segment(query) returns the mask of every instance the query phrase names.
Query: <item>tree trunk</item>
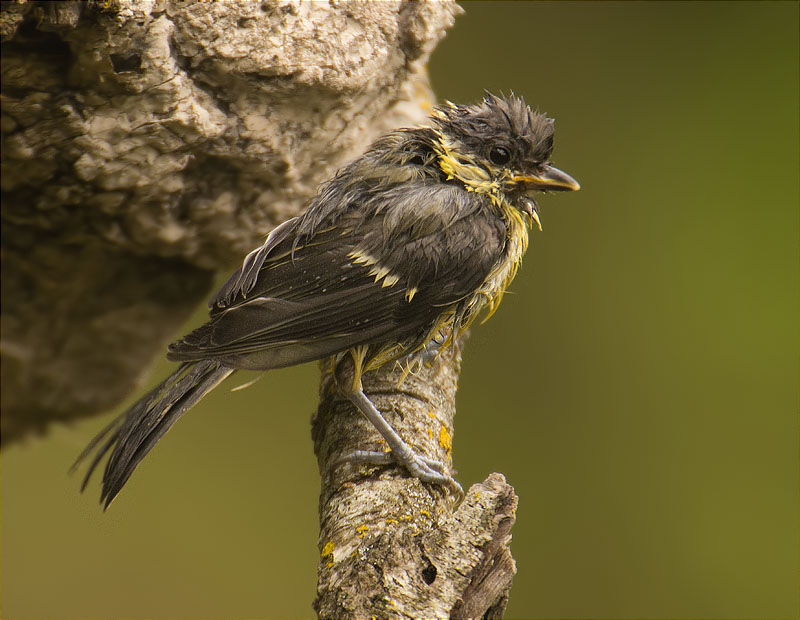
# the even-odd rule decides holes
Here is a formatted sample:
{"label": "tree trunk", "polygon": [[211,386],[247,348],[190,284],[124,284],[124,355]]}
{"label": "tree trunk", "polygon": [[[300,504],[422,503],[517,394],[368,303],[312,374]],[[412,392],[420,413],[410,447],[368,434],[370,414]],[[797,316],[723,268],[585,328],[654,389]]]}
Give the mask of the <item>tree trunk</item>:
{"label": "tree trunk", "polygon": [[150,1],[26,2],[22,0],[0,4],[0,34],[2,38],[2,437],[5,443],[45,429],[49,423],[107,411],[133,391],[149,364],[210,289],[217,270],[228,271],[277,224],[301,212],[320,183],[387,129],[423,122],[433,101],[424,69],[429,56],[460,10],[453,2],[383,3]]}

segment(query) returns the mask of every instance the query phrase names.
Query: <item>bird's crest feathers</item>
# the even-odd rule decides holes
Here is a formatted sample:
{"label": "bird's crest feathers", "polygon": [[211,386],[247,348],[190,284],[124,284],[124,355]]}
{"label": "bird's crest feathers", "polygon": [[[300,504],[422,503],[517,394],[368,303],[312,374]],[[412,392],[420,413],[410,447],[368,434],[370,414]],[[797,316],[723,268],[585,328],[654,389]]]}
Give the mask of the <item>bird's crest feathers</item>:
{"label": "bird's crest feathers", "polygon": [[483,101],[474,105],[459,105],[448,101],[443,105],[435,108],[431,115],[433,123],[440,131],[462,143],[470,153],[483,153],[493,146],[500,145],[513,150],[519,161],[533,165],[546,162],[549,158],[553,148],[554,121],[542,114],[532,111],[522,98],[512,94],[507,96],[497,96],[486,91]]}

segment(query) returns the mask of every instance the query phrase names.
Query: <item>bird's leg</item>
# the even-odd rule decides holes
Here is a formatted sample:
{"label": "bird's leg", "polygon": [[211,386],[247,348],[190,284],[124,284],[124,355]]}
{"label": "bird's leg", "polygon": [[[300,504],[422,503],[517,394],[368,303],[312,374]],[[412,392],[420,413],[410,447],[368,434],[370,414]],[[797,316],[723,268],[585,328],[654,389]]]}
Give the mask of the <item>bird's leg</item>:
{"label": "bird's leg", "polygon": [[357,379],[351,390],[346,393],[347,397],[372,424],[390,447],[390,452],[385,452],[358,450],[346,455],[339,460],[343,462],[378,464],[398,463],[403,466],[414,476],[424,482],[437,484],[445,486],[460,499],[464,495],[463,490],[457,481],[447,473],[445,465],[438,461],[417,454],[413,449],[409,447],[384,418],[374,405],[364,393],[359,379]]}

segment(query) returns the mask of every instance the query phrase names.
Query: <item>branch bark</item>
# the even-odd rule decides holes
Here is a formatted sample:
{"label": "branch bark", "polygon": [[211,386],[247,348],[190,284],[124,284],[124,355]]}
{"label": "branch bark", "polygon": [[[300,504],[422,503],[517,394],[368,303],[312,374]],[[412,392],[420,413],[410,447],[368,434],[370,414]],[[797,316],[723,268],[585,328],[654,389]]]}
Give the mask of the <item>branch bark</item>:
{"label": "branch bark", "polygon": [[[491,474],[484,482],[471,486],[462,504],[454,510],[451,497],[442,489],[421,483],[396,466],[336,465],[338,459],[356,449],[381,449],[381,440],[364,417],[337,393],[333,367],[323,367],[320,405],[311,427],[322,480],[320,503],[320,561],[315,609],[320,618],[450,617],[455,618],[501,618],[516,567],[508,547],[518,499],[501,474]],[[403,371],[400,365],[364,375],[364,391],[403,438],[419,453],[451,464],[455,397],[460,366],[460,348],[447,349],[430,368],[424,368],[399,383]]]}

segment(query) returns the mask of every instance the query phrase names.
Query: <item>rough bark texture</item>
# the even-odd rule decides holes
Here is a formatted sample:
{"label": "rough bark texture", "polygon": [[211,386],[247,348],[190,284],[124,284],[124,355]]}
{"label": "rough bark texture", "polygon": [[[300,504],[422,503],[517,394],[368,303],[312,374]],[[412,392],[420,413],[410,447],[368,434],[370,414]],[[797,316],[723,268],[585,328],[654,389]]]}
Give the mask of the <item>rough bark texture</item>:
{"label": "rough bark texture", "polygon": [[2,438],[8,441],[45,428],[48,423],[108,410],[134,389],[144,369],[207,292],[217,269],[229,269],[275,225],[302,210],[322,180],[386,129],[423,121],[432,102],[424,67],[428,57],[460,9],[453,3],[200,2],[184,1],[24,2],[2,2],[0,29],[2,37]]}
{"label": "rough bark texture", "polygon": [[[337,465],[337,460],[356,449],[381,449],[381,439],[364,417],[337,394],[333,369],[323,368],[320,407],[312,424],[322,481],[320,504],[320,562],[315,608],[320,618],[447,618],[501,618],[516,567],[508,548],[518,498],[501,474],[491,474],[485,481],[470,488],[460,506],[454,511],[452,498],[441,488],[421,483],[396,466]],[[364,375],[365,392],[394,428],[419,453],[451,464],[455,395],[460,364],[460,350],[447,349],[431,368],[424,368],[397,385],[403,371],[399,366]]]}

